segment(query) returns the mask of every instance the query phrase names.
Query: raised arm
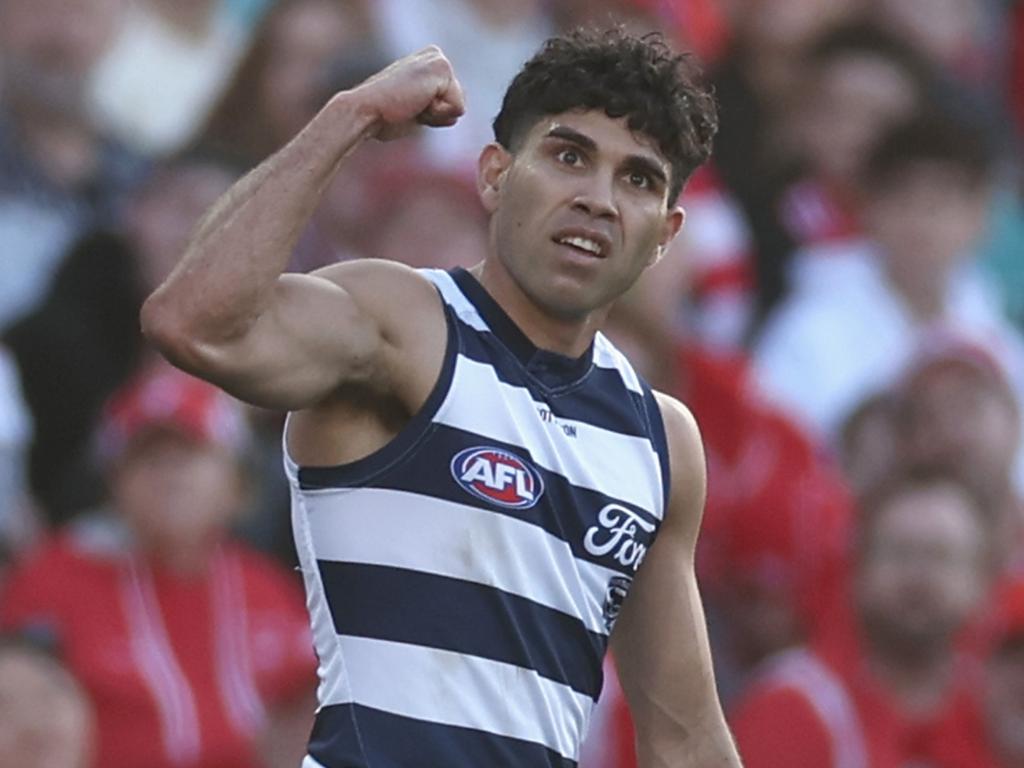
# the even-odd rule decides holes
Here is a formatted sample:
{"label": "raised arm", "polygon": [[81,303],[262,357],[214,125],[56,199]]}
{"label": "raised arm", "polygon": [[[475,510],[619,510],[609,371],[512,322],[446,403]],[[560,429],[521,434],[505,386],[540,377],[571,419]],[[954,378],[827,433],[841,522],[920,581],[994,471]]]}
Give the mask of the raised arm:
{"label": "raised arm", "polygon": [[435,291],[412,270],[378,262],[334,266],[310,275],[282,275],[299,236],[316,207],[323,190],[351,151],[367,138],[390,139],[408,132],[416,123],[438,126],[452,125],[463,112],[462,91],[445,57],[433,46],[397,62],[352,90],[336,94],[291,142],[233,186],[201,221],[179,265],[142,307],[143,331],[172,362],[255,404],[296,410],[318,404],[345,384],[385,386],[390,362],[406,359],[405,351],[423,344],[423,333],[444,323]]}
{"label": "raised arm", "polygon": [[695,580],[694,553],[705,497],[706,477],[703,451],[697,426],[689,412],[674,399],[658,395],[669,443],[672,488],[669,506],[657,538],[638,573],[611,638],[621,681],[635,723],[639,768],[740,768],[740,759],[727,728],[716,691],[702,605]]}

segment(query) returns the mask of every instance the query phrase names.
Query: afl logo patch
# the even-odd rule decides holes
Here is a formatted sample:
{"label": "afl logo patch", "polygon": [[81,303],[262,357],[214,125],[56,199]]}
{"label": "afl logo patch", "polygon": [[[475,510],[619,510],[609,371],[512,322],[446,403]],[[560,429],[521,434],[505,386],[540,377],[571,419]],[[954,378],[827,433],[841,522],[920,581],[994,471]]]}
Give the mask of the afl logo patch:
{"label": "afl logo patch", "polygon": [[452,474],[457,483],[466,491],[477,497],[503,507],[521,509],[529,508],[535,505],[544,491],[543,481],[537,470],[524,460],[506,450],[490,447],[473,447],[460,451],[451,462]]}

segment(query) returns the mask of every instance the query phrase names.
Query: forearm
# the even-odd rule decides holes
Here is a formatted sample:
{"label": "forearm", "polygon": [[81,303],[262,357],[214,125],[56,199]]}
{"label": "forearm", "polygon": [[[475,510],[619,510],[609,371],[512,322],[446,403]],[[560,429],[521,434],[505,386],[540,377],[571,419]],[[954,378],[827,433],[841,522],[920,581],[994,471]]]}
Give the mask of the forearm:
{"label": "forearm", "polygon": [[689,724],[684,728],[680,723],[679,730],[666,732],[657,736],[638,732],[637,737],[638,768],[742,768],[733,739],[721,717],[710,717],[702,724]]}
{"label": "forearm", "polygon": [[[691,627],[692,632],[675,636],[676,650],[664,664],[651,663],[650,658],[635,654],[619,663],[635,723],[638,768],[739,768],[740,764],[734,741],[728,728],[716,692],[710,656],[701,621]],[[659,686],[654,680],[674,680],[674,685]],[[669,611],[665,621],[675,619]],[[639,687],[636,681],[649,681]],[[686,626],[680,619],[677,626]]]}
{"label": "forearm", "polygon": [[179,265],[143,306],[143,328],[162,347],[183,336],[196,340],[221,341],[241,336],[270,304],[279,277],[285,269],[301,232],[315,209],[323,191],[347,156],[374,127],[370,111],[360,109],[358,97],[349,92],[337,96],[287,145],[235,184],[215,205],[199,224]]}

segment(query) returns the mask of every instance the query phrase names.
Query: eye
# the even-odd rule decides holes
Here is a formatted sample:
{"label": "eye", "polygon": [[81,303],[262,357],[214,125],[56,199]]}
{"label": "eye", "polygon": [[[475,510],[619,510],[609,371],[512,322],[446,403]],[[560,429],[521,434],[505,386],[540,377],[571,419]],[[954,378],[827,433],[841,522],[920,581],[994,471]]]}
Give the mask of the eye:
{"label": "eye", "polygon": [[573,148],[564,148],[557,153],[556,157],[560,162],[570,166],[576,166],[582,163],[583,158],[580,152]]}
{"label": "eye", "polygon": [[651,177],[644,173],[636,171],[628,173],[628,180],[630,184],[640,189],[648,189],[652,187],[653,183]]}

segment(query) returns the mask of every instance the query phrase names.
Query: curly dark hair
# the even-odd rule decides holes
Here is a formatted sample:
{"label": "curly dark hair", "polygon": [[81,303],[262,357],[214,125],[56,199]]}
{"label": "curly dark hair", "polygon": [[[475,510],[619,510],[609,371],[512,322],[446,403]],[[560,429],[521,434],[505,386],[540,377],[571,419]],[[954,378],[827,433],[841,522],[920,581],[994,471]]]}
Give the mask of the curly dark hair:
{"label": "curly dark hair", "polygon": [[671,165],[669,201],[674,203],[688,177],[710,156],[713,138],[718,128],[717,107],[711,91],[691,55],[674,53],[657,32],[635,38],[619,28],[601,31],[580,29],[550,40],[524,66],[508,88],[501,109],[493,123],[496,140],[510,152],[538,118],[575,109],[601,109],[611,118],[627,117],[628,128],[651,138]]}

